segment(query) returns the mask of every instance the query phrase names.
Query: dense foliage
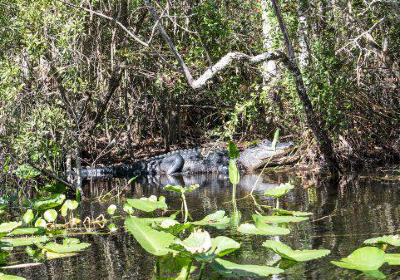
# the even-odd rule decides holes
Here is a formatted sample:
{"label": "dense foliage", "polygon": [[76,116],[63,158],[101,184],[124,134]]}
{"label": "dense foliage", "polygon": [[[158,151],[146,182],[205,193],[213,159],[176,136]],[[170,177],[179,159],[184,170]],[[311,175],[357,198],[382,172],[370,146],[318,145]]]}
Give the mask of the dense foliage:
{"label": "dense foliage", "polygon": [[[169,149],[171,145],[193,145],[217,139],[226,140],[234,137],[238,139],[271,138],[277,127],[283,134],[298,141],[305,159],[318,159],[319,155],[312,143],[301,103],[297,96],[292,76],[278,59],[277,80],[271,84],[264,81],[262,65],[234,64],[218,74],[202,91],[193,91],[182,74],[167,65],[177,68],[177,62],[156,28],[143,1],[133,0],[108,1],[102,0],[71,1],[87,10],[54,0],[0,0],[0,123],[2,168],[29,161],[55,173],[67,170],[76,164],[93,164],[140,157],[146,148]],[[397,1],[343,1],[285,0],[280,3],[285,22],[299,61],[306,87],[320,126],[328,132],[343,165],[352,167],[399,158],[400,69],[398,63],[400,55],[400,7]],[[284,50],[284,42],[269,1],[213,1],[209,0],[189,1],[164,1],[152,2],[168,35],[196,78],[228,52],[237,51],[256,56],[264,51],[266,40],[271,40],[273,51]],[[134,40],[114,21],[103,16],[114,18],[142,40],[151,44],[158,54]],[[271,33],[263,34],[263,23],[267,19]]]}

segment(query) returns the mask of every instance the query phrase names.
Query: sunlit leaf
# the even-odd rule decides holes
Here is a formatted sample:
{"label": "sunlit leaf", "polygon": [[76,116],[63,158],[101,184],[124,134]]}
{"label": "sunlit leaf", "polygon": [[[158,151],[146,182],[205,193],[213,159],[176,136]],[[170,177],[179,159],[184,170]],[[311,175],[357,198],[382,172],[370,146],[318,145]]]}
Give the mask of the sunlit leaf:
{"label": "sunlit leaf", "polygon": [[30,235],[39,234],[43,234],[45,233],[45,229],[44,231],[43,228],[30,227],[32,228],[17,228],[13,230],[10,234],[11,235]]}
{"label": "sunlit leaf", "polygon": [[390,265],[400,265],[400,254],[387,254],[386,252],[385,257],[385,262],[386,262]]}
{"label": "sunlit leaf", "polygon": [[238,231],[244,234],[263,235],[286,235],[290,233],[290,229],[275,226],[265,225],[259,227],[255,227],[257,226],[253,224],[241,224],[238,229]]}
{"label": "sunlit leaf", "polygon": [[229,162],[229,177],[231,184],[236,185],[240,182],[240,175],[236,165],[236,161],[234,159],[230,159]]}
{"label": "sunlit leaf", "polygon": [[110,232],[114,232],[118,230],[118,229],[114,223],[112,223],[107,226],[110,231]]}
{"label": "sunlit leaf", "polygon": [[398,235],[388,235],[386,236],[385,236],[374,238],[369,239],[364,241],[364,244],[371,244],[384,243],[389,244],[393,246],[400,246],[400,236]]}
{"label": "sunlit leaf", "polygon": [[107,209],[108,214],[113,215],[115,212],[117,208],[117,206],[113,204],[111,204]]}
{"label": "sunlit leaf", "polygon": [[86,243],[78,243],[62,244],[51,242],[53,243],[48,243],[42,248],[44,249],[51,252],[61,254],[68,253],[72,253],[76,252],[81,251],[89,247],[92,244]]}
{"label": "sunlit leaf", "polygon": [[48,222],[54,222],[57,218],[58,214],[56,210],[52,209],[48,209],[50,210],[46,210],[43,215],[44,219]]}
{"label": "sunlit leaf", "polygon": [[155,196],[155,200],[152,196],[148,198],[134,199],[127,199],[128,204],[134,208],[146,212],[152,212],[158,209],[162,209],[165,210],[167,209],[167,205],[165,202],[165,198],[161,197],[158,201],[156,197]]}
{"label": "sunlit leaf", "polygon": [[62,204],[66,198],[64,194],[57,194],[52,196],[44,198],[36,199],[32,201],[32,205],[34,209],[41,211],[41,210],[45,210],[49,209],[54,208]]}
{"label": "sunlit leaf", "polygon": [[225,216],[225,211],[221,210],[214,213],[210,214],[206,216],[201,220],[196,222],[193,222],[194,225],[207,226],[212,226],[221,229],[223,229],[227,227],[230,221],[230,219],[229,218]]}
{"label": "sunlit leaf", "polygon": [[33,219],[34,218],[34,214],[32,210],[30,209],[28,209],[25,214],[24,214],[22,219],[25,224],[29,224]]}
{"label": "sunlit leaf", "polygon": [[45,228],[43,229],[47,228],[47,224],[45,220],[41,218],[38,218],[35,223],[35,227],[36,227]]}
{"label": "sunlit leaf", "polygon": [[181,185],[168,185],[163,188],[163,189],[167,191],[170,191],[175,192],[181,194],[185,194],[193,191],[199,187],[199,185],[192,185],[189,187],[188,188],[180,186]]}
{"label": "sunlit leaf", "polygon": [[123,209],[127,214],[132,215],[134,214],[134,210],[132,206],[131,207],[128,203],[124,203],[123,205]]}
{"label": "sunlit leaf", "polygon": [[284,195],[292,189],[295,187],[289,183],[284,183],[286,184],[280,184],[279,186],[269,190],[265,191],[264,194],[266,196],[271,196],[277,198],[278,198]]}
{"label": "sunlit leaf", "polygon": [[144,249],[148,252],[154,255],[160,256],[168,254],[171,251],[167,248],[172,244],[173,244],[176,238],[172,234],[156,230],[147,225],[145,221],[135,217],[130,217],[126,219],[125,224],[126,229],[130,232]]}
{"label": "sunlit leaf", "polygon": [[176,242],[182,246],[189,252],[192,254],[201,253],[207,252],[211,247],[212,246],[211,242],[211,238],[208,232],[200,230],[196,230],[190,234],[189,237],[181,241]]}
{"label": "sunlit leaf", "polygon": [[356,250],[346,258],[341,259],[341,261],[332,261],[331,263],[337,266],[344,268],[357,270],[364,271],[373,271],[377,270],[382,266],[385,261],[385,252],[379,248],[373,247],[364,247]]}
{"label": "sunlit leaf", "polygon": [[239,151],[236,145],[231,141],[229,141],[228,146],[228,154],[231,160],[232,159],[237,159],[239,156]]}
{"label": "sunlit leaf", "polygon": [[46,236],[32,236],[28,237],[24,237],[10,238],[5,238],[1,239],[2,246],[13,247],[26,246],[31,245],[37,243],[44,243],[48,241],[50,239]]}
{"label": "sunlit leaf", "polygon": [[274,212],[280,215],[294,216],[301,217],[309,216],[313,214],[314,213],[309,212],[293,211],[286,210],[282,209],[273,209]]}
{"label": "sunlit leaf", "polygon": [[0,280],[26,280],[25,278],[12,275],[8,275],[0,272]]}
{"label": "sunlit leaf", "polygon": [[285,272],[282,269],[273,267],[253,265],[244,265],[238,264],[218,258],[211,263],[211,267],[220,274],[226,277],[235,277],[233,278],[242,277],[266,277],[273,274],[277,274]]}
{"label": "sunlit leaf", "polygon": [[20,222],[9,222],[7,223],[1,223],[0,226],[0,233],[9,233],[18,227],[21,226],[22,223]]}
{"label": "sunlit leaf", "polygon": [[285,216],[264,216],[256,214],[255,214],[252,216],[254,221],[256,221],[258,219],[262,220],[265,223],[286,223],[299,222],[304,221],[309,219],[306,217]]}
{"label": "sunlit leaf", "polygon": [[15,170],[15,175],[19,178],[24,179],[28,179],[36,177],[40,175],[41,173],[41,172],[29,165],[25,164],[23,165],[19,165],[16,171]]}
{"label": "sunlit leaf", "polygon": [[313,250],[294,250],[285,244],[278,241],[268,240],[261,244],[266,248],[270,249],[281,256],[283,258],[288,259],[299,262],[312,260],[315,259],[320,258],[329,254],[330,254],[330,250],[323,249]]}

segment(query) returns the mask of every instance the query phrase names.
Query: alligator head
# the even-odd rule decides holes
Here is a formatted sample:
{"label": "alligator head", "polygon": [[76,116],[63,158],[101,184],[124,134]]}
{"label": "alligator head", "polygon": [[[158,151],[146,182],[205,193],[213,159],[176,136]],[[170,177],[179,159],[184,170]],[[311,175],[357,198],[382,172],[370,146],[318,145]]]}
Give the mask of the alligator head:
{"label": "alligator head", "polygon": [[249,171],[258,169],[262,167],[266,164],[272,161],[274,157],[282,156],[288,152],[294,146],[292,142],[282,143],[277,143],[275,147],[276,148],[272,147],[272,142],[267,140],[261,140],[257,145],[253,145],[248,147],[242,152],[237,160],[240,166]]}

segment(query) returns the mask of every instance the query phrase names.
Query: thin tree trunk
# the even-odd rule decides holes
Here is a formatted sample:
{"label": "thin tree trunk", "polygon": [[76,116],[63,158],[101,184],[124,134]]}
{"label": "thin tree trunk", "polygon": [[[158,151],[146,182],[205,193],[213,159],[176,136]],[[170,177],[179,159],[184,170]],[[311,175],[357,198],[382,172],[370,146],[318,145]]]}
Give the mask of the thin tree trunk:
{"label": "thin tree trunk", "polygon": [[288,68],[293,74],[296,86],[297,93],[302,104],[306,119],[307,124],[312,131],[321,154],[322,158],[322,163],[327,165],[331,172],[337,173],[339,169],[332,145],[332,143],[325,130],[320,125],[315,115],[313,107],[306,90],[301,72],[298,66],[293,48],[281,13],[279,5],[276,0],[271,0],[281,31],[283,35],[288,56],[288,60],[286,63]]}

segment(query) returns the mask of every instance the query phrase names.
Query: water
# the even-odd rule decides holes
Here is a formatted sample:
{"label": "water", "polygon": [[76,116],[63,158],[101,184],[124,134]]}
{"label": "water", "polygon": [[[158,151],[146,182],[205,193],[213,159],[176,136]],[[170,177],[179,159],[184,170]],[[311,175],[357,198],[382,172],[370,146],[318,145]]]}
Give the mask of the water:
{"label": "water", "polygon": [[[377,180],[372,177],[346,176],[335,182],[331,180],[302,174],[285,174],[281,173],[262,177],[257,183],[254,193],[257,203],[272,205],[273,200],[262,197],[263,191],[289,181],[297,187],[280,200],[281,208],[292,210],[305,211],[314,213],[309,222],[303,222],[291,226],[291,233],[287,236],[279,237],[279,240],[296,249],[313,249],[324,248],[333,251],[328,257],[304,263],[299,263],[285,270],[284,274],[272,277],[272,279],[288,279],[292,280],[303,279],[354,279],[359,274],[355,271],[344,270],[330,264],[330,260],[337,260],[348,255],[363,244],[363,240],[381,235],[400,233],[400,181]],[[116,233],[109,235],[79,235],[80,240],[93,244],[89,249],[74,257],[49,261],[42,265],[7,272],[31,279],[77,280],[102,279],[154,279],[155,260],[139,246],[132,236],[121,229]],[[164,177],[155,179],[150,182],[134,183],[128,186],[126,181],[117,179],[107,182],[96,182],[86,186],[86,194],[93,199],[84,200],[81,209],[81,215],[95,217],[106,213],[107,206],[112,203],[119,204],[116,197],[110,197],[107,193],[115,195],[118,190],[122,193],[118,198],[122,201],[128,198],[155,195],[165,195],[170,209],[181,209],[178,197],[164,192],[161,187],[168,183],[186,185],[200,183],[200,188],[187,196],[190,212],[194,219],[200,219],[205,215],[222,209],[227,211],[228,217],[232,210],[231,196],[232,188],[227,178],[211,174],[186,178],[172,178]],[[241,248],[230,255],[227,259],[237,263],[267,265],[272,263],[278,259],[276,255],[260,245],[267,239],[278,239],[278,237],[251,236],[242,235],[230,229],[223,231],[209,228],[212,236],[227,235],[241,243]],[[242,222],[250,221],[255,209],[254,200],[250,197],[241,199],[249,194],[257,179],[258,175],[247,175],[242,177],[237,193],[237,206],[242,215]],[[381,270],[387,275],[387,279],[400,279],[400,268],[395,266],[390,267],[386,265]],[[220,279],[212,270],[207,269],[204,279]],[[167,268],[161,266],[162,271]]]}

